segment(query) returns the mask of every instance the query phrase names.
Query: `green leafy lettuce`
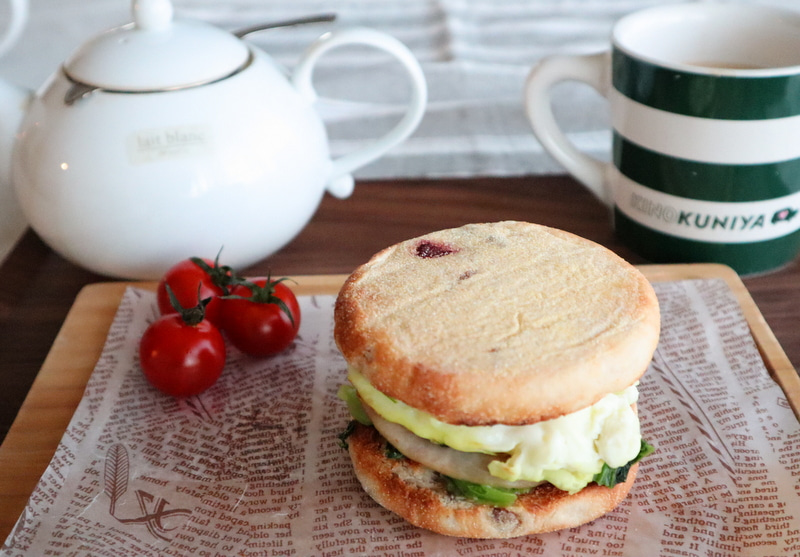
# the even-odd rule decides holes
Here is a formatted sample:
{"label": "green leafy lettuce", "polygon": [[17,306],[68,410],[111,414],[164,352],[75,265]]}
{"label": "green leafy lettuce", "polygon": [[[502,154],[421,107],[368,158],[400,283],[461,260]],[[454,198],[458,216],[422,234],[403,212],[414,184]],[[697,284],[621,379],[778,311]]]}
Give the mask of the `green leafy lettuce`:
{"label": "green leafy lettuce", "polygon": [[613,487],[619,483],[625,483],[628,473],[632,465],[639,461],[650,454],[655,451],[655,448],[642,438],[641,443],[640,450],[636,457],[625,465],[617,468],[612,468],[604,463],[601,471],[594,476],[594,482],[600,485],[608,487]]}

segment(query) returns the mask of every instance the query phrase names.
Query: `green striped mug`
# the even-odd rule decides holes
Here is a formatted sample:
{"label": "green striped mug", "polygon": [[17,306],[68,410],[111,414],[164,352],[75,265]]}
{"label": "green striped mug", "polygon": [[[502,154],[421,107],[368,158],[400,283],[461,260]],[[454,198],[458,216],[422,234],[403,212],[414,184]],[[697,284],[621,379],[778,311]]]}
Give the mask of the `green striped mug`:
{"label": "green striped mug", "polygon": [[[800,13],[762,6],[738,4],[693,3],[659,6],[623,17],[613,26],[610,52],[581,56],[552,56],[532,68],[525,86],[525,107],[534,132],[546,151],[609,206],[613,208],[615,233],[633,250],[652,262],[714,262],[727,264],[743,275],[774,270],[791,262],[800,250]],[[581,81],[592,86],[608,100],[612,127],[612,162],[605,163],[579,151],[566,137],[554,118],[551,102],[552,86],[564,81]]]}

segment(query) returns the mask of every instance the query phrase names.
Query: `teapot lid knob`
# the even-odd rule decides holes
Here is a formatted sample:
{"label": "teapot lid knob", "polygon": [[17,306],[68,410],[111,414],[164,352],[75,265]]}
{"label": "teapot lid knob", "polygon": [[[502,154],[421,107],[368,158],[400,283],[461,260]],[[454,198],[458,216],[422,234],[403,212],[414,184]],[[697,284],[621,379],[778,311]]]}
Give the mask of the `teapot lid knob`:
{"label": "teapot lid knob", "polygon": [[162,31],[168,29],[172,22],[173,12],[172,4],[170,0],[133,0],[133,15],[135,24],[138,28],[143,30]]}

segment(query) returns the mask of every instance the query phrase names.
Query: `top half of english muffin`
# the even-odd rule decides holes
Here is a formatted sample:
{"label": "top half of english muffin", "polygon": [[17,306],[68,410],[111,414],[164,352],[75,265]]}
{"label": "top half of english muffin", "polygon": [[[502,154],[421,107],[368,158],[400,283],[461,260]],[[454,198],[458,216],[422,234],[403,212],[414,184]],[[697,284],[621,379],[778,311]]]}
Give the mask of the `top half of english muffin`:
{"label": "top half of english muffin", "polygon": [[660,321],[657,299],[650,284],[637,269],[601,245],[560,230],[523,222],[502,222],[470,225],[436,232],[391,246],[354,271],[341,289],[336,303],[334,337],[346,361],[383,393],[450,423],[468,425],[529,424],[583,409],[609,393],[621,391],[639,379],[649,363],[658,341]]}

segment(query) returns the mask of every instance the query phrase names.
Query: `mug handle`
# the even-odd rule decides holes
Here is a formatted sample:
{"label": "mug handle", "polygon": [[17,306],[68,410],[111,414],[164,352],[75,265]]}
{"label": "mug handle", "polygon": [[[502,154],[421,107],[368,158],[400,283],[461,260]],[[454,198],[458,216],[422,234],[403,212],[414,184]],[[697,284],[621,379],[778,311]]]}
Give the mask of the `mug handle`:
{"label": "mug handle", "polygon": [[544,59],[531,70],[525,83],[524,98],[526,113],[535,134],[546,151],[552,156],[604,203],[610,206],[613,202],[613,196],[606,178],[610,165],[581,152],[571,143],[556,122],[552,109],[551,96],[551,88],[562,81],[578,81],[588,84],[606,98],[610,85],[610,53],[604,53],[580,56],[555,56]]}
{"label": "mug handle", "polygon": [[407,72],[412,87],[410,100],[403,118],[390,130],[371,144],[333,160],[327,188],[332,195],[341,198],[346,198],[353,192],[354,182],[351,172],[373,161],[406,139],[416,129],[424,114],[427,102],[427,84],[422,70],[417,60],[408,48],[399,41],[391,36],[376,30],[359,27],[332,31],[323,35],[311,45],[295,68],[292,77],[293,84],[300,93],[313,102],[317,97],[312,81],[313,70],[319,58],[325,53],[332,49],[343,45],[356,44],[371,46],[388,53],[398,60]]}

